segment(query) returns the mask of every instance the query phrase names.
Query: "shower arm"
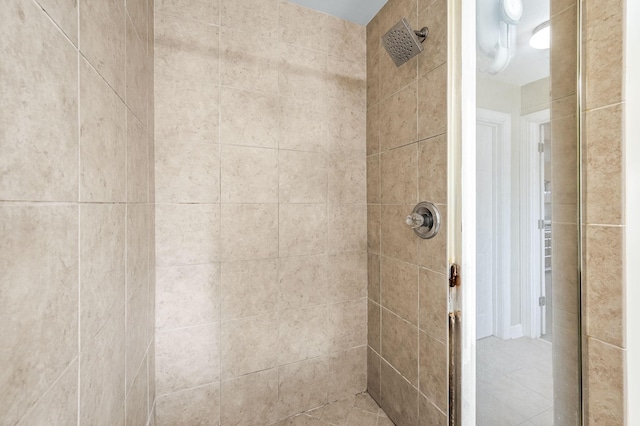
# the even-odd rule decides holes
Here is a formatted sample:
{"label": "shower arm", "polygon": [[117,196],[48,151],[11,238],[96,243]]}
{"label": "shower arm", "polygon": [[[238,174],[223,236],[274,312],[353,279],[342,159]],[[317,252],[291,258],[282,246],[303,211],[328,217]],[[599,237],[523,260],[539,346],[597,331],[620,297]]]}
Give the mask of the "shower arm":
{"label": "shower arm", "polygon": [[414,30],[415,35],[417,36],[421,44],[422,43],[426,40],[426,39],[429,33],[429,31],[428,27],[424,27],[419,30]]}

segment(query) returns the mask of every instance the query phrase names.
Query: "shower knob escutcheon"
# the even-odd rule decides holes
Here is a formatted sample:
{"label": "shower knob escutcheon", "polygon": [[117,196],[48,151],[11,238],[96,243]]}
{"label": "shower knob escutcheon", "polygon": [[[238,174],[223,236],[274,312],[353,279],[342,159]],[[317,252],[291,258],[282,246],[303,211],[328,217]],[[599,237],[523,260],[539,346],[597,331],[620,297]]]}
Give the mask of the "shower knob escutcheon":
{"label": "shower knob escutcheon", "polygon": [[411,214],[406,217],[405,222],[407,226],[411,227],[420,238],[426,239],[430,239],[436,236],[440,228],[441,218],[439,210],[433,203],[427,202],[421,202],[416,205]]}

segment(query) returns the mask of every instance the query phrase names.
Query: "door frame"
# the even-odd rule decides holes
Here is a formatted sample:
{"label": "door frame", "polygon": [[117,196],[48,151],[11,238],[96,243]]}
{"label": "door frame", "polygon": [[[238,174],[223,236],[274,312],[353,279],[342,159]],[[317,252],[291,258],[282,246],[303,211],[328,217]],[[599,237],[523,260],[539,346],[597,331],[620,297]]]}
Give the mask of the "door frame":
{"label": "door frame", "polygon": [[539,229],[538,220],[544,219],[544,206],[541,202],[540,195],[544,189],[540,181],[541,167],[538,146],[541,136],[540,125],[550,122],[550,108],[521,116],[521,136],[522,146],[520,158],[521,181],[520,188],[521,215],[520,226],[521,242],[520,265],[520,278],[522,285],[522,303],[521,301],[523,334],[532,338],[541,338],[542,313],[539,308],[538,301],[541,294],[541,288],[543,276],[542,268],[533,265],[541,266],[543,262],[544,241],[542,237],[543,230]]}
{"label": "door frame", "polygon": [[493,334],[502,339],[508,339],[513,338],[511,328],[511,264],[510,260],[511,248],[511,134],[511,115],[506,113],[477,107],[476,116],[476,123],[491,127],[495,133],[495,144],[493,148],[493,168],[492,172],[493,190],[494,195],[492,208],[494,213],[492,238],[494,242],[493,249],[493,257],[494,263],[492,267],[494,272],[493,291]]}

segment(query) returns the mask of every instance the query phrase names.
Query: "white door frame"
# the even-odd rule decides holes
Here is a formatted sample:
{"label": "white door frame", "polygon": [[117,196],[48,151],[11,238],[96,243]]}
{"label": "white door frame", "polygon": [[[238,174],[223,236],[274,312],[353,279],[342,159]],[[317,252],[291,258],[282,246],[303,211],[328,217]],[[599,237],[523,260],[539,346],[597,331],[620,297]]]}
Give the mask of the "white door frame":
{"label": "white door frame", "polygon": [[538,146],[541,137],[540,126],[550,121],[550,109],[539,111],[521,117],[521,136],[522,146],[520,159],[521,179],[520,193],[521,197],[521,219],[520,223],[521,245],[520,269],[523,294],[522,303],[523,332],[526,337],[537,338],[541,336],[540,326],[542,322],[538,301],[541,294],[541,286],[544,275],[542,271],[544,242],[537,220],[544,219],[544,206],[541,201],[541,194],[544,189],[540,181],[541,167]]}
{"label": "white door frame", "polygon": [[[487,109],[477,108],[476,123],[491,127],[494,131],[496,136],[496,143],[493,149],[493,169],[492,174],[494,199],[492,209],[496,213],[493,219],[492,234],[494,251],[493,255],[494,263],[492,267],[494,271],[493,296],[493,331],[496,336],[502,339],[512,339],[511,330],[511,265],[510,261],[511,249],[511,159],[511,115]],[[476,224],[481,227],[484,224]]]}

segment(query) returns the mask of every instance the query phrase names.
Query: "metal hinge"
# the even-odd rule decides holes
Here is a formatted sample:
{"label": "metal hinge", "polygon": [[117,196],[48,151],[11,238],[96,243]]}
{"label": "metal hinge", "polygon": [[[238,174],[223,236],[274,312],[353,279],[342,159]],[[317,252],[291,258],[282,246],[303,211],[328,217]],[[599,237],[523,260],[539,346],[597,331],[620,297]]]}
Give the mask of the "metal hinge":
{"label": "metal hinge", "polygon": [[545,228],[545,221],[543,219],[539,219],[538,222],[538,229],[542,230],[543,229]]}
{"label": "metal hinge", "polygon": [[545,147],[544,143],[538,143],[538,152],[540,153],[544,153]]}
{"label": "metal hinge", "polygon": [[459,266],[456,264],[451,264],[450,269],[449,282],[449,286],[453,288],[453,287],[457,287],[459,284]]}
{"label": "metal hinge", "polygon": [[539,298],[539,305],[540,307],[545,306],[546,306],[546,297],[542,296],[540,297]]}

